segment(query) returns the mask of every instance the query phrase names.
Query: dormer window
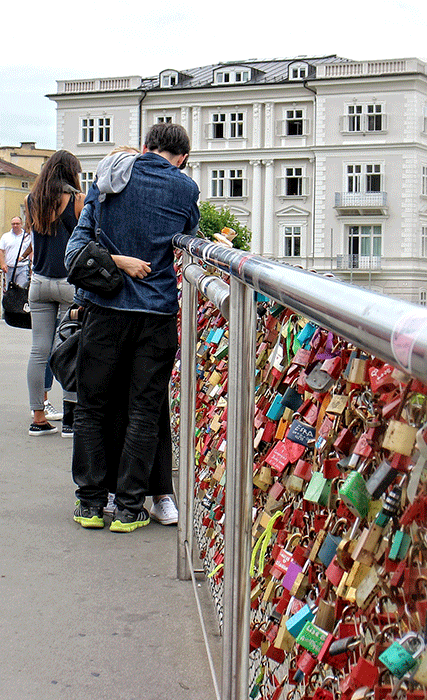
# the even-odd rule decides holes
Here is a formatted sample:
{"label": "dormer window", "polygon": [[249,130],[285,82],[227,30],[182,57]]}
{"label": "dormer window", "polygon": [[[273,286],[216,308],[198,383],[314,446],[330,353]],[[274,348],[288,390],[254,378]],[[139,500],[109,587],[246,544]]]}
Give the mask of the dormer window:
{"label": "dormer window", "polygon": [[218,69],[214,72],[214,84],[231,84],[248,82],[251,78],[251,70],[247,68],[241,67],[230,67]]}
{"label": "dormer window", "polygon": [[168,88],[173,87],[178,84],[178,71],[169,70],[163,71],[160,75],[160,86],[163,88]]}
{"label": "dormer window", "polygon": [[289,65],[289,71],[289,75],[288,73],[289,80],[303,80],[307,78],[309,74],[309,67],[307,63],[301,62],[295,62]]}

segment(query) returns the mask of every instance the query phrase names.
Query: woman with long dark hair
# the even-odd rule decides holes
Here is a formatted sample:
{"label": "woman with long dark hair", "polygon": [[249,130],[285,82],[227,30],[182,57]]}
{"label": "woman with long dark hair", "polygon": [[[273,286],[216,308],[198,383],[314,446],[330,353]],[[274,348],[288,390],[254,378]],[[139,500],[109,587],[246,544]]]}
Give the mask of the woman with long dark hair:
{"label": "woman with long dark hair", "polygon": [[[28,365],[27,378],[29,392],[30,408],[33,412],[33,421],[30,426],[29,435],[35,436],[57,433],[57,428],[48,423],[44,410],[45,370],[51,351],[58,318],[62,317],[73,301],[75,288],[67,282],[67,271],[64,265],[64,257],[66,245],[77,222],[84,203],[84,195],[81,190],[79,175],[81,168],[79,160],[71,153],[61,149],[51,156],[44,165],[26,201],[27,227],[32,230],[33,270],[29,293],[29,299],[32,321],[32,346]],[[72,418],[76,395],[64,391],[64,410],[62,432],[63,437],[72,437]]]}

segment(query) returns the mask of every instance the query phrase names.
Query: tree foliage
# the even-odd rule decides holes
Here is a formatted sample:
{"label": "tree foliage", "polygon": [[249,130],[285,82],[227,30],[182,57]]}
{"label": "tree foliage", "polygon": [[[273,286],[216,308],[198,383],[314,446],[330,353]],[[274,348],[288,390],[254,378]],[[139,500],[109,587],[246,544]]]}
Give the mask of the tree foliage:
{"label": "tree foliage", "polygon": [[199,228],[207,238],[214,240],[213,235],[220,232],[225,226],[234,229],[237,234],[233,241],[233,247],[248,251],[250,247],[251,233],[248,228],[240,223],[227,207],[223,207],[219,210],[212,204],[208,202],[201,202],[199,206],[201,218],[200,217]]}

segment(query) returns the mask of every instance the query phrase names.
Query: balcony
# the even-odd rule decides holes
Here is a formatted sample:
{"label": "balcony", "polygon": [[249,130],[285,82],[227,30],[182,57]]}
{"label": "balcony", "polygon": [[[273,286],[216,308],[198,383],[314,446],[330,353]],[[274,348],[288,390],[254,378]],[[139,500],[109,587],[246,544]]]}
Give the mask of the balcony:
{"label": "balcony", "polygon": [[381,270],[381,256],[367,256],[355,254],[350,254],[346,255],[337,255],[336,262],[336,269],[341,270],[352,270],[356,269],[361,270]]}
{"label": "balcony", "polygon": [[340,216],[369,215],[388,215],[387,196],[387,192],[368,192],[364,193],[358,192],[351,193],[347,192],[335,192],[335,208]]}

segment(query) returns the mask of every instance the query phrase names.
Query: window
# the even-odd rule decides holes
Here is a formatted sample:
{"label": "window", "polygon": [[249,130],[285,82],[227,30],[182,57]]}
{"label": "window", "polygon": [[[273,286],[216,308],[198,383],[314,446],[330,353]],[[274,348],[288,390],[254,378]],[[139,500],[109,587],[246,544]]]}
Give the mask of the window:
{"label": "window", "polygon": [[92,118],[82,118],[81,123],[81,143],[103,143],[112,141],[112,121],[110,117],[94,117]]}
{"label": "window", "polygon": [[427,290],[423,289],[420,289],[419,292],[419,301],[420,305],[425,306],[427,306]]}
{"label": "window", "polygon": [[308,68],[308,64],[304,63],[292,63],[289,67],[289,72],[288,74],[289,80],[302,80],[307,78],[309,72]]}
{"label": "window", "polygon": [[301,226],[284,226],[284,256],[301,256]]}
{"label": "window", "polygon": [[347,164],[347,193],[365,193],[380,192],[382,188],[382,171],[381,164]]}
{"label": "window", "polygon": [[368,268],[372,266],[372,258],[378,258],[381,256],[382,242],[382,229],[381,225],[356,225],[354,226],[349,226],[348,233],[348,250],[350,262],[350,267],[357,268]]}
{"label": "window", "polygon": [[160,74],[160,86],[166,88],[173,87],[178,84],[178,75],[177,71],[167,71]]}
{"label": "window", "polygon": [[384,105],[379,103],[372,104],[351,104],[347,105],[346,115],[345,115],[342,126],[342,131],[349,133],[362,132],[360,133],[373,132],[381,132],[386,130],[386,115],[384,112]]}
{"label": "window", "polygon": [[110,142],[110,118],[98,118],[98,142]]}
{"label": "window", "polygon": [[422,226],[421,231],[421,257],[427,258],[427,226]]}
{"label": "window", "polygon": [[86,194],[88,191],[94,179],[95,173],[92,171],[85,171],[81,173],[81,181],[82,191]]}
{"label": "window", "polygon": [[236,198],[246,196],[246,180],[244,176],[243,169],[234,169],[215,169],[211,171],[211,197],[221,197]]}
{"label": "window", "polygon": [[29,182],[27,181],[21,181],[21,188],[24,189],[29,189]]}
{"label": "window", "polygon": [[215,71],[214,76],[214,83],[219,84],[224,84],[241,83],[248,82],[251,77],[251,73],[250,69],[241,68],[237,67],[231,67],[226,69],[227,70],[222,69]]}
{"label": "window", "polygon": [[245,134],[245,114],[242,112],[236,112],[222,113],[215,113],[211,115],[211,122],[208,126],[209,130],[208,130],[207,138],[218,139],[229,139],[244,138]]}
{"label": "window", "polygon": [[157,123],[172,123],[172,117],[170,116],[158,116],[157,119]]}
{"label": "window", "polygon": [[287,110],[286,115],[286,135],[303,135],[303,110],[297,109],[292,110]]}
{"label": "window", "polygon": [[421,191],[422,195],[427,196],[427,166],[422,166],[422,187]]}

